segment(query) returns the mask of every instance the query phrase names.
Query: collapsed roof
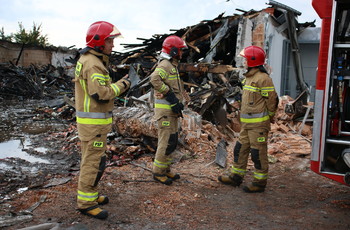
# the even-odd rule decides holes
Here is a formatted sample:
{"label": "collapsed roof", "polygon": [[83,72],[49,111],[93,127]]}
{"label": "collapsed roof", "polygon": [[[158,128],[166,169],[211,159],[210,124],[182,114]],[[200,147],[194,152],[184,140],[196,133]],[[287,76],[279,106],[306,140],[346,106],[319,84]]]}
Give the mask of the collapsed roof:
{"label": "collapsed roof", "polygon": [[292,50],[296,50],[293,55],[298,83],[302,91],[306,89],[302,73],[296,38],[298,34],[308,27],[315,27],[315,22],[298,23],[297,18],[302,13],[276,1],[269,1],[269,7],[258,11],[254,10],[245,11],[237,9],[241,14],[226,16],[222,13],[212,20],[204,20],[197,24],[176,30],[170,29],[174,33],[153,35],[150,39],[137,38],[143,42],[139,44],[122,44],[126,51],[113,53],[111,62],[118,71],[114,77],[114,81],[128,73],[132,83],[132,89],[128,94],[129,105],[139,98],[147,100],[145,96],[150,90],[147,78],[155,65],[162,46],[163,40],[170,35],[177,35],[185,40],[189,48],[184,52],[179,69],[181,76],[185,83],[186,89],[190,93],[191,99],[190,108],[202,115],[206,119],[219,123],[226,123],[225,119],[217,117],[218,111],[226,110],[231,113],[234,109],[229,105],[240,98],[240,84],[242,60],[237,55],[245,46],[254,45],[262,47],[268,52],[271,45],[266,37],[268,28],[272,24],[277,31],[291,41]]}
{"label": "collapsed roof", "polygon": [[[264,47],[265,46],[264,29],[264,24],[266,24],[267,17],[271,18],[274,22],[275,27],[288,38],[293,31],[287,31],[293,29],[298,33],[302,32],[306,27],[315,27],[315,21],[311,22],[299,23],[296,18],[302,14],[298,11],[278,2],[270,0],[268,4],[270,7],[258,11],[254,10],[244,11],[239,9],[235,9],[243,13],[226,16],[222,13],[212,20],[204,20],[197,24],[180,29],[170,29],[173,33],[153,35],[151,38],[136,38],[143,42],[139,44],[120,44],[126,49],[122,52],[115,52],[114,61],[117,64],[143,63],[146,68],[149,67],[148,62],[154,62],[161,49],[163,40],[170,35],[176,35],[183,38],[190,48],[183,56],[182,62],[191,63],[217,63],[236,66],[235,60],[237,49],[241,50],[242,43]],[[295,22],[295,28],[291,28],[287,28],[286,22],[290,19],[288,14],[292,14],[292,18]],[[244,30],[243,25],[246,19],[252,20],[251,31]],[[250,41],[242,41],[245,36],[241,33],[250,33],[251,36]]]}

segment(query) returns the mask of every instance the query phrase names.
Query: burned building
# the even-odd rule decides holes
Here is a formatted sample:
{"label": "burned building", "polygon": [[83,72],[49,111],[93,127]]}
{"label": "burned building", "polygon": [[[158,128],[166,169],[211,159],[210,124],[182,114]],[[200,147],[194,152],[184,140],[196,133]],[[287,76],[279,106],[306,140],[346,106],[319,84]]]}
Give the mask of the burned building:
{"label": "burned building", "polygon": [[[197,84],[204,84],[208,80],[213,80],[213,73],[200,71],[200,68],[211,68],[218,65],[231,65],[234,69],[241,66],[241,60],[237,55],[245,46],[256,45],[265,49],[267,53],[267,64],[270,68],[271,74],[277,91],[280,96],[287,95],[295,98],[306,89],[312,101],[317,65],[320,29],[315,26],[315,21],[311,22],[299,23],[297,19],[301,12],[274,1],[268,1],[269,7],[258,11],[254,10],[244,11],[237,9],[241,13],[228,16],[220,15],[212,20],[204,20],[197,24],[176,30],[170,29],[174,33],[155,35],[150,39],[138,38],[143,42],[139,44],[122,44],[127,51],[120,53],[116,53],[114,62],[120,70],[131,65],[138,65],[138,68],[147,73],[152,67],[161,49],[162,42],[167,36],[174,34],[183,38],[189,46],[189,50],[184,55],[182,61],[194,67],[190,70],[184,69],[186,81]],[[230,68],[222,71],[228,82],[232,82],[235,76],[237,81],[237,71]]]}

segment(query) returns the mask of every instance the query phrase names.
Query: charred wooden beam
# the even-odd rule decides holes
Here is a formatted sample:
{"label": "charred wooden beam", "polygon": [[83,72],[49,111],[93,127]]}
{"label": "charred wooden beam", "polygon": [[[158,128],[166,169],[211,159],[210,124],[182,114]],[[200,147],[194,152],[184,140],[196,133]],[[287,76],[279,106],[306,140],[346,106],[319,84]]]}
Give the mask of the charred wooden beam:
{"label": "charred wooden beam", "polygon": [[26,98],[41,98],[54,97],[60,94],[62,91],[71,92],[73,87],[73,83],[71,81],[71,77],[66,74],[64,69],[60,71],[52,66],[51,65],[38,67],[32,64],[32,65],[28,67],[24,67],[16,66],[12,64],[2,64],[0,67],[0,77],[1,75],[0,84],[0,98],[19,98],[17,97]]}

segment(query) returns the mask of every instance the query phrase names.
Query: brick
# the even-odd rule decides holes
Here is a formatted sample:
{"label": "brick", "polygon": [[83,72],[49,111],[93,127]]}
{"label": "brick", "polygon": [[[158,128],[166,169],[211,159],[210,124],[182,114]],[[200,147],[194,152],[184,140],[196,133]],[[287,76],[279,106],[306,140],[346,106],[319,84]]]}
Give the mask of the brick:
{"label": "brick", "polygon": [[290,130],[286,125],[282,124],[280,124],[278,129],[284,132],[284,133],[288,133]]}

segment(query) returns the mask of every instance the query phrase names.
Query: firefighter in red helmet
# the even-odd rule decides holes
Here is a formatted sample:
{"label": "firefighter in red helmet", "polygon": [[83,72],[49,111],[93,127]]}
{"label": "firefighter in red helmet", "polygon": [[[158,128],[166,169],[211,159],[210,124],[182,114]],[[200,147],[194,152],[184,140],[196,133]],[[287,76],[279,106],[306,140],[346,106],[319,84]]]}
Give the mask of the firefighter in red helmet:
{"label": "firefighter in red helmet", "polygon": [[154,90],[154,103],[155,119],[157,123],[158,131],[158,142],[157,149],[153,165],[153,179],[163,184],[170,185],[175,180],[180,178],[179,174],[171,173],[170,166],[172,162],[171,155],[177,146],[178,138],[178,120],[182,115],[182,111],[184,107],[183,100],[184,87],[177,68],[179,62],[182,57],[183,49],[187,48],[187,46],[183,39],[175,35],[171,35],[164,40],[162,46],[162,51],[157,65],[150,77],[150,82]]}
{"label": "firefighter in red helmet", "polygon": [[235,186],[240,186],[247,171],[247,164],[250,153],[255,169],[253,179],[251,184],[242,188],[246,192],[251,193],[264,191],[267,184],[268,172],[268,164],[267,149],[268,133],[270,129],[270,121],[273,117],[278,105],[278,97],[272,80],[269,76],[264,66],[265,62],[265,53],[263,49],[257,46],[249,46],[242,50],[240,55],[245,58],[245,66],[248,70],[245,74],[241,104],[241,112],[240,114],[241,128],[239,139],[234,148],[234,161],[232,166],[228,175],[219,176],[218,180],[223,183]]}
{"label": "firefighter in red helmet", "polygon": [[112,83],[108,68],[110,55],[114,46],[114,38],[121,35],[118,29],[110,23],[103,21],[99,21],[92,24],[88,29],[86,37],[86,47],[80,51],[81,55],[77,63],[75,73],[75,99],[76,117],[78,133],[81,143],[81,152],[82,150],[77,196],[77,202],[78,210],[82,213],[89,216],[100,219],[104,219],[108,217],[108,212],[100,208],[99,205],[107,204],[109,201],[108,197],[98,194],[98,183],[104,171],[106,160],[105,152],[106,148],[107,134],[111,131],[112,123],[112,112],[114,104],[114,99],[129,88],[130,83],[125,77],[115,83]]}

